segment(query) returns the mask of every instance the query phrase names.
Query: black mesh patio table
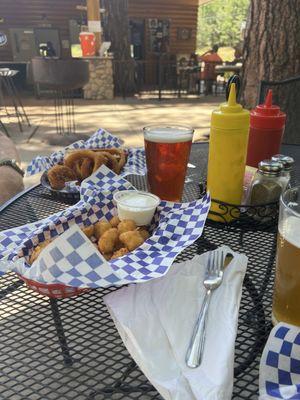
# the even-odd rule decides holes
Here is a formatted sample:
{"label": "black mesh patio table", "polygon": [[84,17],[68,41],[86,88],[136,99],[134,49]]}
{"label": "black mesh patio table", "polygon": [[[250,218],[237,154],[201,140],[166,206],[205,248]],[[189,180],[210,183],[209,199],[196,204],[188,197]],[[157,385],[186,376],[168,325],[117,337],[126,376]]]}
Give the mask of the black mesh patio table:
{"label": "black mesh patio table", "polygon": [[[40,295],[27,288],[16,274],[9,273],[0,278],[0,400],[44,400],[161,399],[161,397],[148,381],[129,355],[118,334],[103,302],[103,296],[117,288],[97,289],[72,298],[51,301],[48,297]],[[207,222],[203,235],[199,240],[188,248],[177,258],[177,262],[193,258],[195,254],[199,254],[223,244],[230,246],[233,250],[246,254],[249,260],[246,276],[244,281],[235,349],[235,373],[233,399],[258,399],[258,376],[260,356],[271,328],[271,309],[276,243],[276,226],[266,229],[249,229],[228,225]],[[33,222],[68,207],[70,201],[53,198],[49,192],[41,186],[37,186],[15,198],[0,211],[0,230]],[[184,200],[193,200],[201,195],[199,183],[206,176],[207,144],[193,145],[189,171],[185,187]],[[299,176],[300,156],[300,146],[285,146],[281,152],[294,156],[297,161],[294,177]],[[138,188],[145,188],[145,177],[130,176],[129,180]],[[72,360],[68,364],[68,356]]]}

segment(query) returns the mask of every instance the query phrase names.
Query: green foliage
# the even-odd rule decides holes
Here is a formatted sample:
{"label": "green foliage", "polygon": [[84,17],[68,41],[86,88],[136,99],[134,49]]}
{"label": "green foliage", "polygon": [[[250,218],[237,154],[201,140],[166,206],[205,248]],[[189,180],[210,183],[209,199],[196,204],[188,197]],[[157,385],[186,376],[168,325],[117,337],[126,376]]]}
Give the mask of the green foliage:
{"label": "green foliage", "polygon": [[217,44],[220,46],[230,46],[234,47],[237,43],[241,41],[241,29],[242,23],[246,20],[248,8],[251,0],[214,0],[199,7],[197,42],[198,47],[210,46]]}

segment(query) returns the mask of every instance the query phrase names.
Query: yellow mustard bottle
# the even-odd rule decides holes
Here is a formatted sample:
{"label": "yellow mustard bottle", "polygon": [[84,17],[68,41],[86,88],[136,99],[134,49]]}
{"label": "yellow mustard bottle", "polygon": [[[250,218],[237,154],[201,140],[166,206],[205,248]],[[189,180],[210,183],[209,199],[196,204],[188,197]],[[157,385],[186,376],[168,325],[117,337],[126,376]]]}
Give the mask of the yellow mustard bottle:
{"label": "yellow mustard bottle", "polygon": [[[235,84],[231,83],[228,102],[220,105],[219,109],[213,111],[211,118],[211,125],[208,166],[207,187],[213,200],[237,205],[241,204],[243,192],[243,183],[246,161],[249,130],[250,113],[236,102],[236,91]],[[232,208],[226,209],[216,202],[212,201],[209,218],[216,221],[224,222],[228,222],[238,216],[238,213],[234,212]],[[218,214],[222,215],[221,218]]]}

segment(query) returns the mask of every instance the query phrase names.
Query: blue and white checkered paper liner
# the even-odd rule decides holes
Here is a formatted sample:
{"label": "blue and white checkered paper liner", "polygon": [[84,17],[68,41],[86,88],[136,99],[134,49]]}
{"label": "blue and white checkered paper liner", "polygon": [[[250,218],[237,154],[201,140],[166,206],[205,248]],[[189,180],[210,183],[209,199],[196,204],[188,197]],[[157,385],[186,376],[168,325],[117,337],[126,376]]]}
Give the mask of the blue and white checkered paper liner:
{"label": "blue and white checkered paper liner", "polygon": [[300,399],[300,328],[279,322],[272,330],[269,337],[263,352],[260,365],[260,400],[281,399]]}
{"label": "blue and white checkered paper liner", "polygon": [[[172,264],[177,255],[201,236],[210,205],[210,199],[208,195],[201,199],[188,203],[174,203],[162,201],[158,207],[155,217],[155,227],[150,238],[146,240],[142,246],[120,258],[107,262],[90,241],[77,226],[87,226],[96,222],[101,219],[109,219],[117,213],[113,198],[114,192],[127,189],[134,189],[131,184],[122,177],[115,174],[105,166],[101,166],[97,172],[83,182],[81,186],[81,200],[75,205],[63,211],[53,215],[36,224],[0,232],[0,271],[4,272],[12,270],[30,279],[43,283],[61,283],[72,287],[89,288],[104,287],[114,285],[121,285],[134,282],[142,282],[163,276]],[[31,267],[27,264],[26,259],[38,243],[54,237],[61,235],[43,250]]]}
{"label": "blue and white checkered paper liner", "polygon": [[[85,141],[81,140],[74,143],[62,150],[54,153],[48,157],[44,156],[39,156],[33,159],[26,169],[26,175],[29,176],[45,171],[49,169],[56,164],[62,162],[66,153],[66,152],[77,149],[86,149],[109,148],[115,147],[117,148],[121,147],[121,142],[117,137],[112,135],[103,129],[99,129],[95,134]],[[126,150],[128,154],[126,163],[121,172],[121,176],[126,176],[130,174],[145,175],[146,169],[144,149],[138,148],[137,149],[131,148]],[[72,186],[72,191],[74,191],[74,187]]]}

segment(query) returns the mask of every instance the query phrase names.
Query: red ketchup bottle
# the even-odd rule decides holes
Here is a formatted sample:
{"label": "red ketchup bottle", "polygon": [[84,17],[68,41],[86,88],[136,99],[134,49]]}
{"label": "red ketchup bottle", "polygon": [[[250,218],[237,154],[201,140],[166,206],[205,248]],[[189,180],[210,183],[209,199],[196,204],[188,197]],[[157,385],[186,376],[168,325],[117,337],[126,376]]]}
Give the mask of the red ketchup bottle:
{"label": "red ketchup bottle", "polygon": [[285,125],[286,115],[278,106],[272,104],[272,90],[269,90],[265,99],[265,103],[257,106],[250,114],[250,126],[248,147],[246,164],[253,167],[257,168],[259,162],[266,159],[271,159],[276,154],[280,152],[280,148]]}

